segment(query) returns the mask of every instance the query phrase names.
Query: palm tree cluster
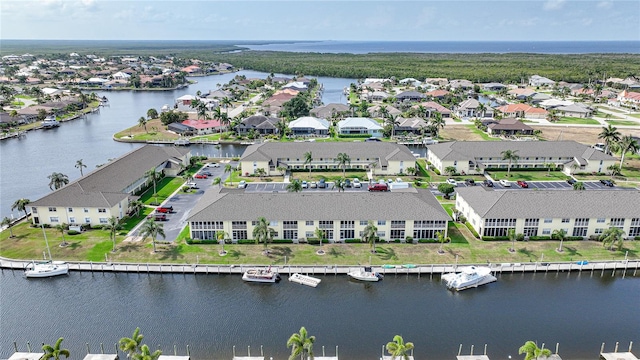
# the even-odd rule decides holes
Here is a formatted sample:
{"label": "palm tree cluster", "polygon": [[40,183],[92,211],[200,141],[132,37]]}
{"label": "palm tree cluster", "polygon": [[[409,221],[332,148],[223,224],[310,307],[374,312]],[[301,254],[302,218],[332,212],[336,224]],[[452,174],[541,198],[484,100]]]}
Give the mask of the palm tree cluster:
{"label": "palm tree cluster", "polygon": [[69,179],[67,175],[61,173],[55,172],[54,172],[46,178],[50,180],[49,184],[48,184],[51,190],[55,190],[59,189],[65,185],[69,184]]}
{"label": "palm tree cluster", "polygon": [[150,349],[146,344],[141,344],[144,337],[140,332],[140,328],[136,328],[131,338],[124,337],[119,340],[119,349],[127,353],[127,358],[135,360],[157,360],[160,356],[162,354],[161,350],[157,350],[152,353]]}
{"label": "palm tree cluster", "polygon": [[610,124],[606,127],[603,127],[602,130],[598,136],[599,139],[603,139],[605,143],[605,153],[610,154],[614,151],[621,153],[620,163],[618,168],[621,172],[625,156],[628,153],[635,153],[640,151],[640,143],[630,135],[622,136],[618,129]]}

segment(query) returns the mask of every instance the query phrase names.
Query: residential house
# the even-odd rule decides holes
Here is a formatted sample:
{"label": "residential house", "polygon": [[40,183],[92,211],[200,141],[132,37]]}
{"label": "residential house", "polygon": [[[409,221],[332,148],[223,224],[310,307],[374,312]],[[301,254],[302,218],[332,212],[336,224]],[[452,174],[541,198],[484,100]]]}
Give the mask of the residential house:
{"label": "residential house", "polygon": [[151,179],[144,173],[151,169],[169,176],[176,176],[181,170],[183,166],[189,166],[190,152],[185,148],[145,145],[109,162],[78,179],[60,188],[29,204],[32,215],[32,221],[34,225],[44,224],[52,226],[61,224],[98,226],[107,224],[110,217],[114,216],[119,219],[123,218],[129,210],[129,203],[144,189],[150,185]]}
{"label": "residential house", "polygon": [[195,110],[191,107],[192,102],[195,100],[200,99],[194,95],[186,94],[176,99],[175,104],[177,109],[181,111],[191,111]]}
{"label": "residential house", "polygon": [[398,124],[394,126],[394,131],[397,136],[404,133],[421,134],[428,128],[428,124],[425,120],[421,118],[414,117],[412,118],[397,118]]}
{"label": "residential house", "polygon": [[507,94],[511,98],[519,100],[526,101],[531,97],[537,93],[536,91],[528,88],[516,88],[508,91]]}
{"label": "residential house", "polygon": [[585,238],[601,236],[610,226],[620,228],[628,239],[640,236],[640,191],[615,191],[599,190],[577,191],[554,191],[550,190],[528,191],[499,191],[489,190],[482,187],[456,188],[456,210],[465,216],[476,232],[482,237],[507,237],[510,230],[514,230],[516,234],[523,234],[526,239],[536,236],[550,238],[555,230],[564,230],[567,236]]}
{"label": "residential house", "polygon": [[448,79],[446,78],[426,78],[425,81],[425,83],[437,86],[446,86],[448,83]]}
{"label": "residential house", "polygon": [[534,129],[521,121],[515,118],[506,118],[501,120],[493,122],[487,125],[487,133],[491,135],[505,136],[528,135],[533,135]]}
{"label": "residential house", "polygon": [[532,75],[529,79],[529,86],[536,87],[553,86],[556,82],[552,80],[538,75]]}
{"label": "residential house", "polygon": [[303,92],[308,90],[308,86],[302,82],[298,81],[296,81],[287,84],[283,86],[283,89],[291,89],[296,90],[299,92]]}
{"label": "residential house", "polygon": [[111,74],[112,79],[117,80],[122,80],[129,81],[129,80],[131,77],[131,75],[121,71],[117,72],[112,75]]}
{"label": "residential house", "polygon": [[640,92],[635,92],[624,90],[616,96],[616,101],[609,101],[615,105],[622,106],[634,109],[640,109]]}
{"label": "residential house", "polygon": [[336,103],[331,103],[326,105],[312,109],[310,111],[310,115],[314,116],[318,118],[328,119],[335,118],[341,118],[343,114],[347,113],[350,110],[348,105]]}
{"label": "residential house", "polygon": [[288,126],[294,136],[327,136],[329,129],[330,125],[328,121],[322,118],[313,117],[307,116],[309,117],[302,117],[290,122]]}
{"label": "residential house", "polygon": [[429,101],[427,102],[421,103],[418,105],[422,105],[426,108],[427,112],[427,117],[431,118],[434,117],[436,112],[440,113],[443,119],[444,118],[450,118],[452,113],[451,110],[434,101]]}
{"label": "residential house", "polygon": [[375,105],[373,106],[368,108],[368,110],[371,115],[371,116],[381,118],[385,115],[381,110],[383,107],[386,108],[386,113],[389,115],[394,116],[398,116],[402,114],[402,111],[392,106],[388,105]]}
{"label": "residential house", "polygon": [[349,135],[359,134],[364,135],[369,135],[372,137],[381,137],[383,132],[383,127],[379,123],[374,120],[370,118],[354,117],[349,117],[345,119],[338,122],[337,126],[337,130],[338,134]]}
{"label": "residential house", "polygon": [[480,102],[474,98],[470,98],[460,103],[455,109],[455,113],[461,118],[480,117],[493,117],[493,109],[487,104],[484,105],[485,107],[483,111],[480,110]]}
{"label": "residential house", "polygon": [[184,72],[190,75],[202,74],[202,70],[199,66],[195,65],[191,65],[181,69],[180,71]]}
{"label": "residential house", "polygon": [[380,102],[384,101],[385,99],[389,98],[389,94],[383,91],[373,91],[372,93],[368,93],[366,96],[369,101]]}
{"label": "residential house", "polygon": [[209,91],[209,92],[205,97],[209,99],[217,99],[232,98],[232,94],[228,91],[219,89],[214,91]]}
{"label": "residential house", "polygon": [[411,192],[396,192],[363,194],[352,192],[341,193],[335,192],[266,193],[246,192],[235,189],[222,189],[206,192],[193,209],[187,219],[190,232],[189,236],[194,239],[216,239],[219,231],[227,233],[233,242],[252,238],[253,231],[260,217],[265,217],[269,222],[269,227],[273,229],[275,239],[291,240],[296,243],[316,239],[316,228],[324,232],[325,240],[331,243],[344,241],[350,239],[360,239],[369,222],[373,221],[377,229],[379,238],[384,241],[404,240],[411,238],[416,240],[437,238],[438,231],[447,237],[447,225],[450,217],[430,192],[422,189],[415,189]]}
{"label": "residential house", "polygon": [[482,85],[482,87],[484,90],[491,91],[499,91],[507,88],[507,86],[503,84],[494,82],[490,82],[492,83],[486,83]]}
{"label": "residential house", "polygon": [[182,124],[190,127],[194,129],[195,134],[200,135],[204,135],[219,132],[227,127],[222,125],[220,121],[216,119],[212,120],[199,120],[187,119],[182,122]]}
{"label": "residential house", "polygon": [[196,133],[196,129],[190,126],[181,123],[176,122],[172,123],[171,123],[167,126],[168,130],[181,135],[191,135],[195,133]]}
{"label": "residential house", "polygon": [[415,91],[405,91],[396,95],[396,97],[397,101],[401,102],[420,101],[426,98],[425,94]]}
{"label": "residential house", "polygon": [[574,104],[563,106],[559,106],[553,109],[557,111],[559,116],[583,118],[591,117],[594,113],[593,109],[581,104],[575,103]]}
{"label": "residential house", "polygon": [[435,89],[437,90],[430,91],[425,94],[426,96],[430,98],[442,100],[443,99],[448,95],[450,94],[450,92],[446,90],[440,89]]}
{"label": "residential house", "polygon": [[512,117],[532,119],[545,119],[548,113],[545,109],[533,107],[527,104],[520,103],[518,104],[510,104],[501,106],[496,108],[504,117]]}
{"label": "residential house", "polygon": [[473,84],[471,81],[464,79],[457,79],[455,80],[451,80],[449,83],[450,88],[455,90],[459,88],[463,90],[469,90],[473,89]]}
{"label": "residential house", "polygon": [[269,117],[262,115],[254,115],[246,118],[241,121],[241,123],[236,126],[236,130],[240,135],[244,135],[248,133],[253,129],[254,132],[263,135],[267,135],[274,134],[278,133],[278,128],[276,127],[276,123],[281,120],[273,117]]}
{"label": "residential house", "polygon": [[580,173],[603,173],[610,166],[616,164],[617,159],[610,155],[574,141],[492,141],[488,142],[480,141],[455,141],[431,145],[427,146],[427,158],[432,165],[442,173],[449,166],[455,167],[458,173],[471,174],[483,174],[486,169],[496,168],[501,169],[508,169],[509,160],[503,160],[503,152],[508,150],[515,151],[519,157],[518,161],[511,164],[511,168],[547,168],[549,163],[562,169],[565,174]]}
{"label": "residential house", "polygon": [[[339,153],[346,153],[352,161],[345,168],[350,169],[373,170],[374,174],[385,175],[392,175],[404,173],[409,168],[415,168],[415,158],[411,152],[406,146],[385,142],[298,142],[291,143],[267,142],[249,146],[241,156],[240,163],[242,174],[247,175],[255,174],[256,170],[260,168],[264,169],[267,175],[279,173],[277,167],[285,167],[291,170],[319,169],[340,171],[336,158]],[[313,157],[311,164],[305,164],[305,152],[311,152]]]}

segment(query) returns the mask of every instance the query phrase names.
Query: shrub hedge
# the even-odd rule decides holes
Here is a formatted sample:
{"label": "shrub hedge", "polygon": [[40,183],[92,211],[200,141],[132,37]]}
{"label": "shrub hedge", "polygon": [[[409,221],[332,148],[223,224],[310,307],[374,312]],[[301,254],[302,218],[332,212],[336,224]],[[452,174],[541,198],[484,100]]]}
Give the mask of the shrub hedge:
{"label": "shrub hedge", "polygon": [[466,227],[471,231],[475,238],[479,239],[480,237],[476,230],[473,227],[470,222],[466,221],[465,224]]}

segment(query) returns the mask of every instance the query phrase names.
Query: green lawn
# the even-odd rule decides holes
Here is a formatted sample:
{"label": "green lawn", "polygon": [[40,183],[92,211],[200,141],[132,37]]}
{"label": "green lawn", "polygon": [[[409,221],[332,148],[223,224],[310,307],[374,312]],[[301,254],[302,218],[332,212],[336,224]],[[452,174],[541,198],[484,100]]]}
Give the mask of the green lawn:
{"label": "green lawn", "polygon": [[554,123],[561,124],[574,124],[595,125],[599,125],[600,123],[596,120],[587,118],[565,117],[561,117]]}
{"label": "green lawn", "polygon": [[476,125],[468,125],[464,126],[466,127],[472,132],[482,137],[483,140],[488,141],[501,141],[501,139],[499,138],[490,137],[489,135],[479,129],[474,126]]}
{"label": "green lawn", "polygon": [[640,126],[640,122],[629,120],[604,120],[609,124],[613,125],[626,126]]}
{"label": "green lawn", "polygon": [[[184,183],[185,179],[181,177],[165,177],[156,183],[157,197],[157,203],[161,203],[165,200],[175,191],[181,187]],[[148,205],[156,202],[156,197],[152,196],[154,195],[153,191],[155,191],[152,184],[141,196],[139,200]]]}
{"label": "green lawn", "polygon": [[608,107],[600,106],[602,107],[596,107],[600,110],[603,109],[611,112],[620,113],[626,113],[625,111],[617,109],[618,108]]}
{"label": "green lawn", "polygon": [[[519,180],[532,181],[562,181],[567,180],[568,176],[559,171],[551,171],[550,173],[547,171],[519,171],[515,170],[511,170],[509,179],[513,181]],[[491,177],[495,180],[503,179],[507,178],[507,170],[503,171],[490,171],[489,173]]]}
{"label": "green lawn", "polygon": [[628,114],[628,115],[636,118],[640,118],[640,113],[636,113],[632,114]]}
{"label": "green lawn", "polygon": [[600,111],[598,111],[592,116],[598,117],[612,119],[623,119],[622,117],[608,113],[604,113]]}

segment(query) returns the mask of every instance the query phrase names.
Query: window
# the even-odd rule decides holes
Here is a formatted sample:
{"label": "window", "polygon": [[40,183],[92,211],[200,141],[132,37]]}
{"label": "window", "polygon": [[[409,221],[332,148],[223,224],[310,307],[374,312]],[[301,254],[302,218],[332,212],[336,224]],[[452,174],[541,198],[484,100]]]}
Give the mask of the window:
{"label": "window", "polygon": [[308,226],[314,226],[314,221],[311,221],[307,220],[306,222],[305,220],[305,225]]}
{"label": "window", "polygon": [[88,213],[89,211],[89,209],[87,208],[85,208],[83,209],[84,213]]}
{"label": "window", "polygon": [[69,207],[68,210],[68,212],[73,212],[73,208]]}
{"label": "window", "polygon": [[549,228],[544,228],[542,232],[543,235],[550,235],[551,233],[551,229]]}
{"label": "window", "polygon": [[623,218],[612,218],[609,226],[622,228],[624,225],[625,219]]}
{"label": "window", "polygon": [[298,231],[296,230],[283,230],[283,239],[290,239],[290,240],[299,238],[298,237]]}
{"label": "window", "polygon": [[597,235],[599,235],[603,233],[604,229],[602,228],[596,228],[594,232]]}
{"label": "window", "polygon": [[390,233],[390,238],[393,239],[404,239],[405,235],[405,230],[403,229],[392,229]]}
{"label": "window", "polygon": [[544,219],[544,223],[552,223],[552,219]]}
{"label": "window", "polygon": [[[246,230],[232,230],[232,238],[235,240],[244,240],[248,239]],[[245,225],[246,226],[246,222],[243,222]]]}
{"label": "window", "polygon": [[604,218],[598,218],[597,221],[597,223],[605,223],[606,219]]}
{"label": "window", "polygon": [[49,212],[55,212],[57,211],[56,207],[50,207],[48,208]]}
{"label": "window", "polygon": [[523,235],[528,237],[535,236],[536,236],[538,232],[538,228],[537,226],[535,227],[525,227],[523,230]]}
{"label": "window", "polygon": [[632,218],[631,223],[631,225],[629,231],[629,236],[631,237],[635,237],[640,236],[640,218]]}
{"label": "window", "polygon": [[333,229],[333,221],[319,221],[319,228],[322,229]]}
{"label": "window", "polygon": [[563,218],[561,222],[564,223],[569,223],[570,221],[570,219],[568,218]]}
{"label": "window", "polygon": [[298,225],[297,221],[283,221],[283,229],[293,229],[297,230],[298,226]]}
{"label": "window", "polygon": [[395,220],[397,221],[391,221],[391,228],[394,229],[404,229],[405,227],[405,220],[399,221]]}
{"label": "window", "polygon": [[384,226],[386,225],[386,221],[384,220],[378,220],[377,225],[380,226]]}
{"label": "window", "polygon": [[101,224],[106,224],[108,223],[108,219],[106,218],[99,218],[100,225]]}
{"label": "window", "polygon": [[202,222],[196,221],[190,223],[191,229],[194,230],[223,230],[223,222],[221,221],[213,221],[215,222],[207,221]]}
{"label": "window", "polygon": [[360,226],[366,226],[368,225],[368,221],[366,220],[360,220]]}
{"label": "window", "polygon": [[305,237],[308,238],[315,238],[315,232],[311,231],[308,231],[305,233]]}
{"label": "window", "polygon": [[581,237],[586,237],[587,233],[588,227],[574,227],[572,236]]}
{"label": "window", "polygon": [[75,218],[76,217],[69,217],[69,222],[72,224],[76,223]]}
{"label": "window", "polygon": [[85,223],[90,224],[91,222],[91,218],[89,217],[85,217]]}
{"label": "window", "polygon": [[355,231],[352,229],[341,229],[340,232],[340,239],[351,239],[355,238]]}
{"label": "window", "polygon": [[57,223],[59,222],[59,218],[57,217],[50,217],[50,222],[53,223]]}
{"label": "window", "polygon": [[355,226],[355,222],[353,221],[341,221],[340,224],[340,228],[343,229],[353,229]]}
{"label": "window", "polygon": [[378,230],[377,235],[380,238],[384,238],[386,234],[386,232],[384,231],[379,231]]}
{"label": "window", "polygon": [[539,224],[539,219],[525,219],[525,227],[531,227],[536,226],[536,228]]}
{"label": "window", "polygon": [[106,213],[106,209],[104,208],[99,208],[98,211],[98,213]]}
{"label": "window", "polygon": [[38,212],[37,213],[37,209],[36,207],[32,207],[31,210],[33,214],[37,214]]}
{"label": "window", "polygon": [[[232,229],[235,230],[246,230],[247,226],[247,225],[246,221],[232,221]],[[235,236],[234,239],[237,239]],[[246,237],[245,238],[246,240]]]}
{"label": "window", "polygon": [[[574,226],[576,226],[585,227],[589,225],[589,218],[576,218],[575,221]],[[575,236],[579,236],[581,235],[577,235]]]}
{"label": "window", "polygon": [[270,221],[269,224],[270,227],[274,227],[278,226],[278,221]]}

